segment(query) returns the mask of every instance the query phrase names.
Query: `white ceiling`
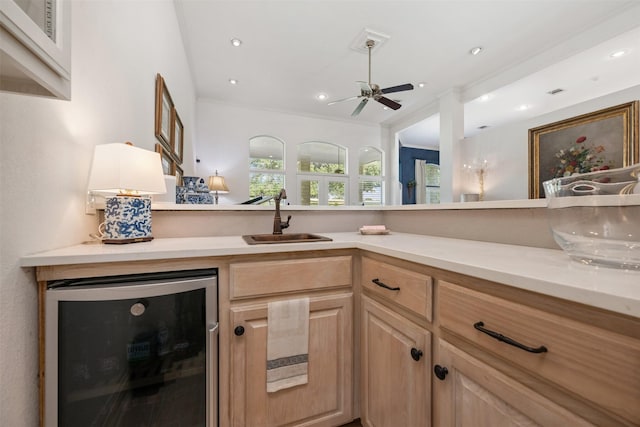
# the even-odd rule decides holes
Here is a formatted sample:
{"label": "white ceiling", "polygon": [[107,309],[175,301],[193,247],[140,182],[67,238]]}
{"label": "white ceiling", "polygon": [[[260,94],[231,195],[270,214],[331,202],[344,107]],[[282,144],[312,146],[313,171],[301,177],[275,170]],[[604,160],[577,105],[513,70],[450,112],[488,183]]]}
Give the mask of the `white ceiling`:
{"label": "white ceiling", "polygon": [[[535,116],[640,83],[640,2],[618,0],[459,1],[267,0],[175,0],[187,56],[190,63],[198,97],[212,99],[225,103],[372,124],[396,125],[417,123],[437,112],[437,97],[457,87],[465,104],[465,136],[472,136],[483,125],[494,127],[511,121]],[[356,81],[369,79],[367,51],[359,52],[350,48],[366,28],[386,35],[390,38],[373,52],[372,59],[372,82],[384,87],[413,82],[415,90],[387,95],[403,105],[398,111],[384,110],[381,104],[371,101],[356,119],[350,115],[359,102],[355,100],[329,106],[327,102],[360,94]],[[424,122],[410,127],[402,135],[403,144],[415,146],[437,146],[438,118],[433,116]],[[614,60],[608,55],[624,47],[630,54]],[[484,51],[476,56],[469,55],[469,49],[481,45]],[[230,44],[231,38],[240,38],[244,43],[237,48]],[[564,91],[552,97],[545,92],[561,87]],[[320,93],[328,94],[328,100],[318,101],[315,96]],[[487,103],[477,100],[482,94],[491,94]],[[516,111],[522,103],[531,106],[527,111]],[[238,85],[229,85],[229,79],[237,79]],[[425,88],[418,88],[418,82],[426,82]]]}

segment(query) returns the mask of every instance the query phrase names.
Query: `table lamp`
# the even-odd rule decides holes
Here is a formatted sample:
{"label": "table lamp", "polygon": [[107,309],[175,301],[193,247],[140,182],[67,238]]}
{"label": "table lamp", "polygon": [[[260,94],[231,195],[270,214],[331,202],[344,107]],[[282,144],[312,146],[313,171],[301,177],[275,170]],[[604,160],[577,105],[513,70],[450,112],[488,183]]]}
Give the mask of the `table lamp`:
{"label": "table lamp", "polygon": [[139,242],[152,240],[151,229],[151,201],[148,195],[165,193],[166,189],[160,154],[135,147],[130,143],[113,143],[95,146],[88,187],[89,192],[105,194],[104,222],[99,226],[99,233],[104,243],[119,244]]}
{"label": "table lamp", "polygon": [[217,169],[215,172],[215,176],[209,176],[208,186],[211,191],[215,193],[215,204],[218,205],[218,194],[220,193],[224,194],[230,192],[226,184],[224,177],[218,175]]}

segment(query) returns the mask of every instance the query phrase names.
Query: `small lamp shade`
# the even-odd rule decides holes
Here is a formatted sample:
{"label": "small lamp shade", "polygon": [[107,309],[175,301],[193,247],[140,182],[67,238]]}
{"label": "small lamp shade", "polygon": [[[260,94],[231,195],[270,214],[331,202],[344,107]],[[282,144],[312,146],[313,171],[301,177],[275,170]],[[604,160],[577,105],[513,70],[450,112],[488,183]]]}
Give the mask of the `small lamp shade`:
{"label": "small lamp shade", "polygon": [[165,182],[160,155],[154,152],[134,147],[129,144],[113,143],[113,144],[96,145],[88,185],[88,190],[96,193],[104,193],[114,195],[105,199],[104,221],[99,227],[99,233],[104,243],[132,243],[152,240],[151,229],[151,200],[147,197],[140,197],[140,195],[161,194],[166,192]]}
{"label": "small lamp shade", "polygon": [[163,170],[159,153],[146,150],[122,143],[114,143],[95,146],[92,166],[88,186],[88,190],[93,192],[131,195],[154,194],[161,194],[166,193],[166,189]]}
{"label": "small lamp shade", "polygon": [[208,185],[210,190],[212,191],[216,191],[220,193],[226,193],[230,192],[226,184],[224,177],[216,175],[217,176],[210,176]]}
{"label": "small lamp shade", "polygon": [[215,204],[218,205],[218,194],[220,193],[224,194],[230,192],[226,184],[224,177],[218,175],[217,169],[214,176],[209,176],[208,186],[211,191],[215,193]]}

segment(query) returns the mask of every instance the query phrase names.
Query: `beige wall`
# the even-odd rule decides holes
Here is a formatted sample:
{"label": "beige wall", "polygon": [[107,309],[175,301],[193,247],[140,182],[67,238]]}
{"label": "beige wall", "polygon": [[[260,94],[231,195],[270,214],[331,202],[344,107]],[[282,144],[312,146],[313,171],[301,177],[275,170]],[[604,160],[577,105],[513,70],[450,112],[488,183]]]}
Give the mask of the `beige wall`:
{"label": "beige wall", "polygon": [[[284,221],[287,215],[292,215],[290,228],[286,229],[284,233],[307,232],[315,233],[330,232],[356,232],[363,225],[385,224],[391,231],[529,246],[558,249],[549,230],[546,215],[546,208],[474,209],[427,209],[421,210],[400,208],[392,210],[309,210],[297,211],[292,208],[281,212]],[[153,233],[156,238],[169,237],[221,236],[251,234],[272,233],[274,212],[272,208],[258,211],[153,211]]]}

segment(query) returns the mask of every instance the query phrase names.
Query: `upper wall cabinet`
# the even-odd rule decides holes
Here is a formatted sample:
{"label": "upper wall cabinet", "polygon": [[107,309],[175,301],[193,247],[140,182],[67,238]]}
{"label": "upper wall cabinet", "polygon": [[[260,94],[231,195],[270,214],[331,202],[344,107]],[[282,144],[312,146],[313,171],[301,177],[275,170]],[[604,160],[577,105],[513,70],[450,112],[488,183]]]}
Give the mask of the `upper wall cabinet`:
{"label": "upper wall cabinet", "polygon": [[70,0],[1,0],[0,5],[0,90],[69,100],[71,95],[70,16]]}

